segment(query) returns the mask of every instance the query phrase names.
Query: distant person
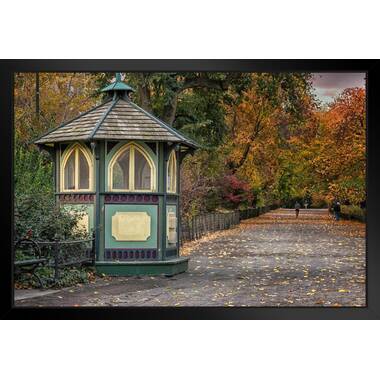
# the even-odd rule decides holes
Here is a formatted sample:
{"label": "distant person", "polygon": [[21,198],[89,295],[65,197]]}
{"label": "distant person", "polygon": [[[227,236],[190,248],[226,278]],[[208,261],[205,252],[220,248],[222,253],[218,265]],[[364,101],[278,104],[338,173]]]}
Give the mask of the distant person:
{"label": "distant person", "polygon": [[308,205],[308,201],[304,201],[306,202],[304,203],[305,209],[307,209],[309,204]]}
{"label": "distant person", "polygon": [[300,209],[301,207],[300,203],[297,201],[295,204],[294,209],[295,207],[296,217],[297,218],[298,218]]}
{"label": "distant person", "polygon": [[336,203],[335,201],[333,208],[335,219],[337,221],[339,221],[340,220],[341,206],[339,201],[337,201]]}

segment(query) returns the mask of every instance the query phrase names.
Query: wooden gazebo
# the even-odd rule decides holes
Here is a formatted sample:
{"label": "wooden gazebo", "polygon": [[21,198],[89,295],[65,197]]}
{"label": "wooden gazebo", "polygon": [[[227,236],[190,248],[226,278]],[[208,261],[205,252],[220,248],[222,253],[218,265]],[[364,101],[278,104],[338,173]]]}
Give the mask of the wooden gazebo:
{"label": "wooden gazebo", "polygon": [[55,160],[54,180],[57,202],[64,208],[85,210],[81,223],[88,231],[95,230],[96,264],[97,271],[111,275],[160,274],[173,275],[187,270],[188,259],[179,255],[179,174],[180,163],[185,155],[198,147],[196,143],[132,102],[129,96],[133,89],[121,81],[121,77],[118,73],[114,82],[102,90],[106,95],[106,100],[99,105],[50,131],[34,142],[41,147],[51,151]]}

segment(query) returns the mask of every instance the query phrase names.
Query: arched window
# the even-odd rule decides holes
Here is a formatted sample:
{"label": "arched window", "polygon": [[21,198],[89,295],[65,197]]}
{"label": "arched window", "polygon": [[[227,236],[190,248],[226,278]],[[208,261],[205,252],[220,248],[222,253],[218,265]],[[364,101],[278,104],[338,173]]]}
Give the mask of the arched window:
{"label": "arched window", "polygon": [[120,149],[113,157],[109,165],[108,177],[111,191],[115,191],[119,190],[124,191],[155,191],[155,166],[153,161],[145,150],[136,144],[130,143]]}
{"label": "arched window", "polygon": [[169,156],[167,168],[167,192],[174,193],[178,192],[177,191],[177,170],[176,155],[174,150],[173,149]]}
{"label": "arched window", "polygon": [[75,144],[67,149],[62,156],[61,167],[61,191],[88,191],[92,190],[92,177],[93,167],[91,153],[83,146],[79,144]]}

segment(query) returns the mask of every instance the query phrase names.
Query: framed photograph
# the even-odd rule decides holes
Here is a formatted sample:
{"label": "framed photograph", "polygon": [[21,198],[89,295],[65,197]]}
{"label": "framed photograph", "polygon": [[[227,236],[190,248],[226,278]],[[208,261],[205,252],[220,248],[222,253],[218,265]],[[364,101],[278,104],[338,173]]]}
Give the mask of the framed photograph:
{"label": "framed photograph", "polygon": [[378,215],[380,211],[377,149],[379,116],[377,90],[379,86],[379,60],[2,60],[0,64],[1,107],[2,223],[2,245],[1,286],[8,297],[3,299],[3,318],[12,319],[54,318],[137,319],[376,319],[380,317],[380,272]]}

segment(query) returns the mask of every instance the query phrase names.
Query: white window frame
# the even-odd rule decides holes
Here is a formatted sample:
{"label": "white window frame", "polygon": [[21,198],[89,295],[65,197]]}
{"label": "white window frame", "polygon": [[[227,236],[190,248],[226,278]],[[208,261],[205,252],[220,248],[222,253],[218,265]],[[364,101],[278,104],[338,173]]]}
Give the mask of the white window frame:
{"label": "white window frame", "polygon": [[[66,193],[75,192],[84,192],[93,191],[93,182],[94,184],[93,171],[94,166],[93,163],[93,157],[89,149],[83,145],[78,143],[74,143],[67,147],[63,153],[61,158],[60,173],[60,188],[61,192],[68,192]],[[89,188],[79,188],[79,150],[83,153],[89,167]],[[67,162],[73,151],[74,151],[75,164],[74,189],[65,189],[65,169]]]}
{"label": "white window frame", "polygon": [[[173,149],[170,154],[168,159],[167,166],[166,181],[167,179],[167,192],[170,193],[177,193],[177,185],[178,187],[177,180],[177,160],[175,150]],[[171,179],[170,184],[168,180],[169,178],[169,173],[171,162],[173,162],[171,177]]]}
{"label": "white window frame", "polygon": [[[129,143],[124,145],[120,148],[115,153],[109,163],[108,168],[108,190],[112,192],[152,192],[156,191],[156,166],[153,160],[148,152],[141,146],[134,143]],[[120,156],[128,149],[130,149],[129,166],[129,188],[125,189],[115,188],[113,186],[113,168],[117,161]],[[151,180],[150,189],[135,189],[135,150],[142,154],[147,161],[151,171]]]}

